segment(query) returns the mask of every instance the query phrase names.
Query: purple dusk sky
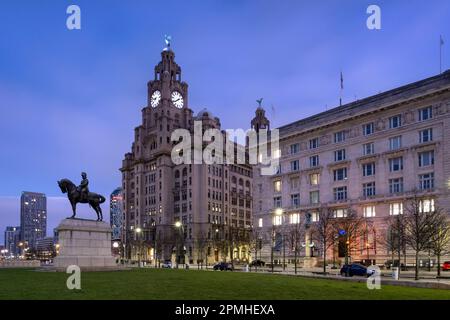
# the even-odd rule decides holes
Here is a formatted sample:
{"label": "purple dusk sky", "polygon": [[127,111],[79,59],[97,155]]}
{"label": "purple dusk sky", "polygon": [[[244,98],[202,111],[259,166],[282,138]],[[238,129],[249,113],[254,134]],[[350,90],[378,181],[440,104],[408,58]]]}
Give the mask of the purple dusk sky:
{"label": "purple dusk sky", "polygon": [[[22,191],[45,192],[48,197],[48,235],[62,218],[70,214],[69,205],[57,186],[56,180],[66,177],[79,184],[81,170],[88,172],[92,191],[108,196],[121,182],[119,169],[123,155],[130,150],[134,127],[140,124],[140,111],[146,102],[146,83],[153,78],[153,68],[160,58],[164,34],[172,34],[176,60],[182,68],[182,78],[189,83],[189,105],[196,113],[205,106],[221,119],[223,128],[247,128],[256,108],[256,99],[262,97],[273,126],[279,126],[336,106],[339,100],[340,70],[344,75],[344,102],[348,102],[437,74],[439,70],[439,35],[450,44],[450,2],[446,0],[422,1],[341,1],[218,0],[214,1],[119,1],[109,0],[41,1],[3,0],[0,5],[0,131],[2,155],[0,159],[0,243],[3,242],[3,230],[8,225],[19,225],[19,198]],[[379,4],[382,14],[382,31],[372,31],[366,28],[366,10],[369,4]],[[72,3],[81,7],[82,30],[69,31],[66,27],[66,9]],[[80,217],[94,217],[88,208],[81,205]],[[449,67],[447,43],[443,52],[444,69]],[[106,203],[103,208],[106,213],[109,207]]]}

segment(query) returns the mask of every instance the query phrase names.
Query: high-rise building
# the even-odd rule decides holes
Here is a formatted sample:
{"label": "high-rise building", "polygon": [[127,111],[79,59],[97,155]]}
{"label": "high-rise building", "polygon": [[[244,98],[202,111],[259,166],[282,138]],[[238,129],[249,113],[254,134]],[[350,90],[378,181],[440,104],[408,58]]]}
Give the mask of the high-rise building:
{"label": "high-rise building", "polygon": [[[276,174],[269,176],[260,175],[260,165],[254,167],[254,227],[261,240],[262,248],[258,254],[263,260],[270,261],[273,255],[275,262],[293,262],[294,253],[288,243],[283,241],[290,226],[306,221],[310,224],[317,222],[319,208],[330,208],[336,218],[345,217],[348,209],[353,209],[364,219],[368,228],[355,243],[349,244],[344,235],[336,233],[334,246],[329,249],[329,258],[344,258],[346,246],[351,246],[349,254],[354,261],[369,260],[380,264],[390,259],[391,254],[377,241],[387,235],[386,217],[402,214],[405,209],[405,202],[414,197],[419,197],[422,210],[431,210],[436,205],[450,211],[450,70],[442,74],[344,105],[283,126],[279,128],[279,145],[280,165]],[[324,248],[306,231],[299,256],[320,257]],[[269,126],[266,117],[258,110],[252,124],[255,129],[258,125]]]}
{"label": "high-rise building", "polygon": [[116,241],[121,240],[122,229],[123,211],[123,203],[122,188],[118,187],[112,192],[110,196],[110,223],[112,230],[112,236],[111,240]]}
{"label": "high-rise building", "polygon": [[188,83],[181,81],[181,68],[175,61],[175,54],[170,48],[161,53],[162,60],[154,68],[154,79],[148,82],[148,100],[142,111],[142,124],[135,128],[131,153],[126,153],[121,170],[122,174],[125,218],[124,223],[125,257],[135,259],[154,260],[171,259],[178,262],[201,263],[230,259],[244,260],[249,258],[249,250],[248,239],[250,235],[252,223],[252,168],[245,164],[174,164],[171,157],[172,149],[176,143],[171,141],[171,134],[176,129],[186,129],[193,136],[195,120],[201,122],[203,131],[210,128],[220,129],[220,120],[204,108],[195,116],[189,107],[188,92]]}
{"label": "high-rise building", "polygon": [[5,230],[4,239],[5,244],[4,246],[7,251],[8,249],[8,255],[12,256],[16,256],[19,255],[19,249],[18,245],[20,240],[20,227],[7,226]]}
{"label": "high-rise building", "polygon": [[20,222],[21,236],[21,240],[24,244],[30,248],[35,248],[36,240],[46,237],[47,218],[46,199],[45,194],[32,192],[22,192],[21,199],[21,218]]}

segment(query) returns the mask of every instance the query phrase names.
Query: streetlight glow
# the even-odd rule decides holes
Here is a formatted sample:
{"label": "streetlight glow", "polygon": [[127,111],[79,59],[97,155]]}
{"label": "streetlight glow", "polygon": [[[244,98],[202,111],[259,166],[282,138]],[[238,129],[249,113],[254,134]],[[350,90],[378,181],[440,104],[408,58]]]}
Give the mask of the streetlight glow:
{"label": "streetlight glow", "polygon": [[175,227],[180,228],[182,224],[181,223],[180,221],[176,221],[175,223]]}
{"label": "streetlight glow", "polygon": [[283,214],[283,210],[280,208],[279,208],[275,210],[275,214],[278,215],[282,215]]}
{"label": "streetlight glow", "polygon": [[138,226],[135,230],[135,232],[139,233],[142,232],[142,229],[139,227]]}

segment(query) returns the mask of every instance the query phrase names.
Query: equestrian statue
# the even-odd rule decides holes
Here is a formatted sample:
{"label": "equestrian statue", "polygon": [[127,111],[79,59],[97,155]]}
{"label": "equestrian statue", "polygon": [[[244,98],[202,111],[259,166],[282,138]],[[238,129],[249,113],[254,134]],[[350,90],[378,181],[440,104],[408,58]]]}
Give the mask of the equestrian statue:
{"label": "equestrian statue", "polygon": [[106,199],[101,195],[96,193],[90,192],[88,186],[89,182],[87,178],[87,174],[85,172],[81,172],[82,180],[79,186],[77,186],[68,179],[63,179],[57,182],[62,192],[63,193],[67,193],[73,212],[72,218],[76,218],[76,207],[77,203],[87,203],[93,208],[97,215],[97,221],[103,221],[102,211],[100,205],[100,204],[104,203]]}

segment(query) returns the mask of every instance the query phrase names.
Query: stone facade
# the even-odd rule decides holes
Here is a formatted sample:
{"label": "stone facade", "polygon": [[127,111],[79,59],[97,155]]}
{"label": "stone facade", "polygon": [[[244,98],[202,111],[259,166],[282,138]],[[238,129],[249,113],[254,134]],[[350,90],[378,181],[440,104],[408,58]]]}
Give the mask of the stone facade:
{"label": "stone facade", "polygon": [[[220,129],[220,120],[205,109],[195,115],[189,107],[187,82],[181,81],[181,69],[175,61],[175,53],[171,50],[164,50],[161,54],[161,61],[155,68],[154,80],[148,82],[148,103],[142,110],[142,124],[135,128],[135,136],[130,153],[125,154],[121,170],[124,207],[124,220],[122,233],[125,259],[140,260],[155,263],[165,260],[193,263],[212,263],[216,261],[230,259],[247,259],[249,254],[247,239],[250,235],[252,220],[252,169],[249,165],[197,164],[174,164],[170,155],[175,144],[171,139],[172,132],[176,129],[185,129],[194,134],[194,121],[201,121],[203,130],[211,128]],[[232,239],[233,245],[226,245],[226,239]]]}
{"label": "stone facade", "polygon": [[[314,214],[319,207],[325,205],[337,210],[351,207],[374,223],[376,229],[365,239],[361,239],[361,245],[351,253],[353,260],[375,259],[377,263],[382,263],[389,258],[388,252],[378,244],[377,238],[386,232],[384,224],[385,217],[399,212],[402,203],[418,190],[420,196],[426,201],[434,202],[444,209],[450,210],[450,71],[442,74],[333,109],[279,128],[281,157],[279,174],[261,177],[259,165],[254,168],[254,227],[264,243],[259,254],[263,260],[270,261],[273,229],[278,234],[283,226],[295,220],[297,214],[303,222],[307,213],[314,223]],[[308,245],[310,241],[307,236],[302,256],[320,256],[320,248]],[[276,262],[282,261],[282,249],[279,245],[274,252]],[[286,261],[292,262],[292,252],[285,250]],[[262,114],[258,113],[251,125],[255,127]],[[282,218],[275,218],[276,209],[281,209]]]}
{"label": "stone facade", "polygon": [[111,251],[111,228],[108,223],[91,220],[75,219],[65,219],[57,226],[59,246],[59,254],[54,260],[54,267],[58,270],[65,271],[68,266],[72,265],[76,265],[80,267],[82,271],[99,270],[115,269],[117,265]]}

